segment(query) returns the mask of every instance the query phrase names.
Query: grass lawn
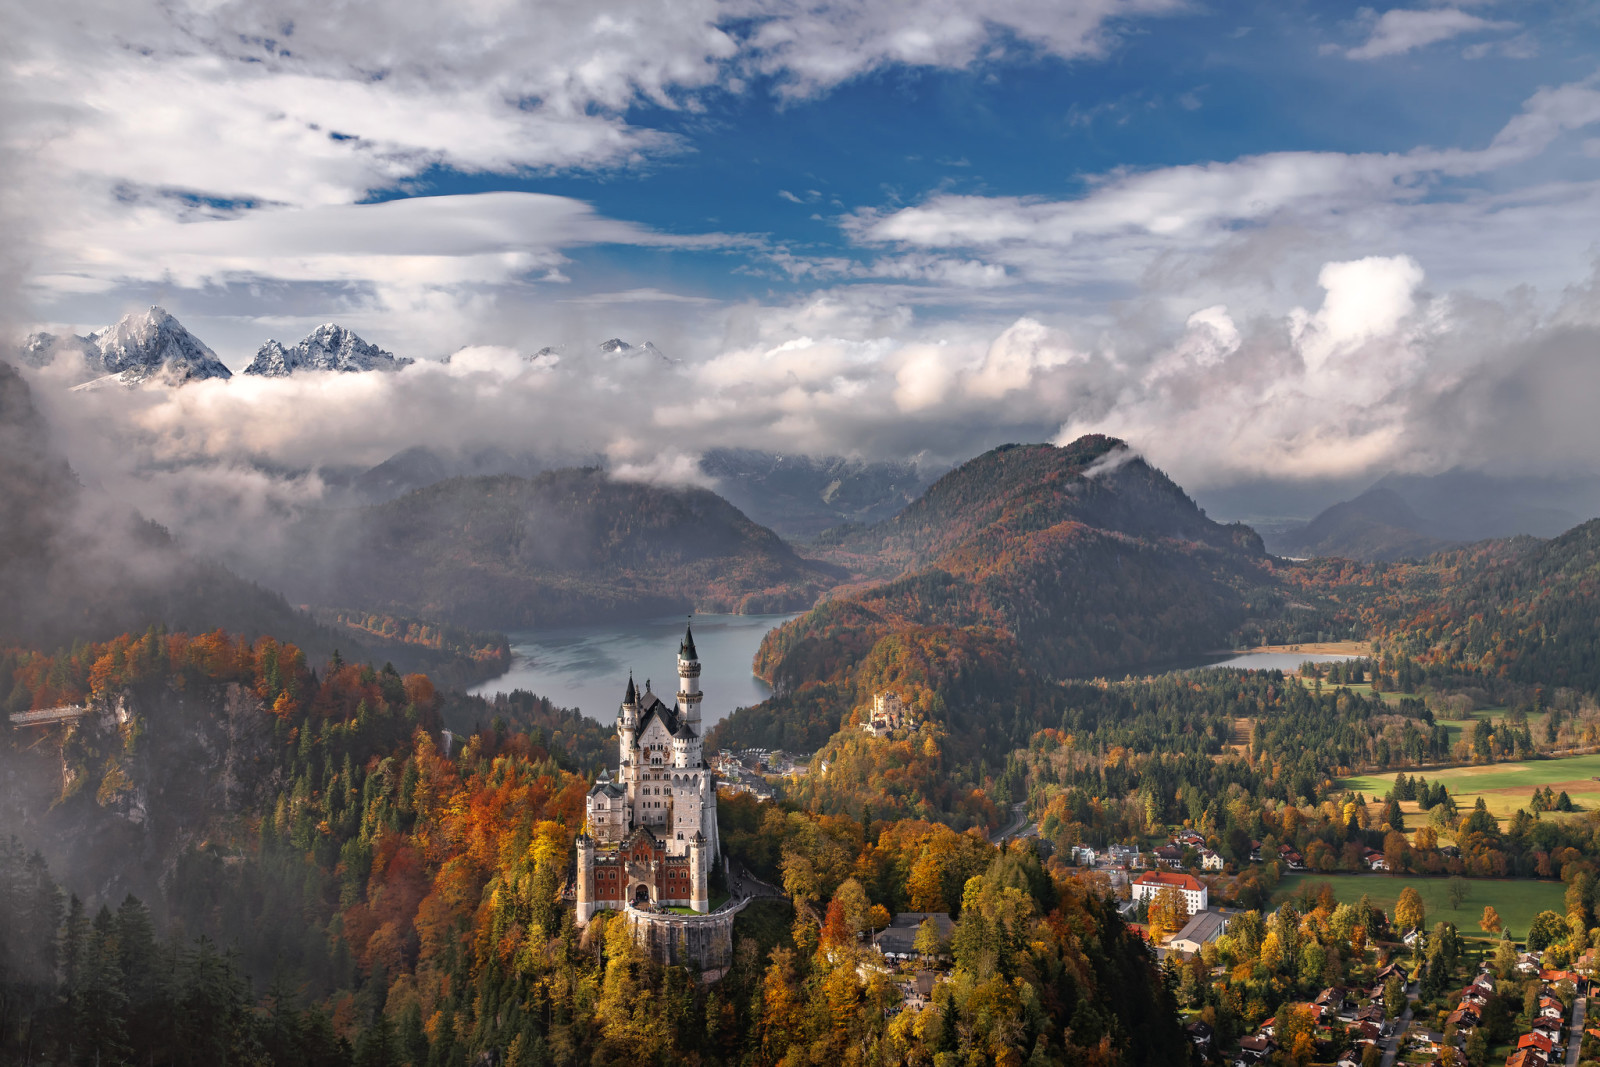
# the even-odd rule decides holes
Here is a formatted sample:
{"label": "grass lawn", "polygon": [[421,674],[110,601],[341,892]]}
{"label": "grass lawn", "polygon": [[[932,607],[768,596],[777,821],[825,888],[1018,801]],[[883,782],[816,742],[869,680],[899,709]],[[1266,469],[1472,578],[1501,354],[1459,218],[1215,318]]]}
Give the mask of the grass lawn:
{"label": "grass lawn", "polygon": [[[1600,781],[1594,780],[1600,773],[1600,753],[1554,759],[1479,765],[1415,772],[1431,781],[1443,781],[1461,811],[1469,810],[1482,795],[1490,812],[1503,819],[1509,818],[1518,808],[1529,808],[1533,790],[1548,785],[1557,794],[1565,790],[1580,809],[1592,810],[1600,806]],[[1354,777],[1341,781],[1340,786],[1380,798],[1392,787],[1395,773]],[[1408,814],[1408,830],[1420,824],[1409,817],[1416,812],[1416,804],[1402,803],[1402,810]]]}
{"label": "grass lawn", "polygon": [[1454,922],[1463,937],[1484,937],[1478,923],[1485,905],[1493,905],[1514,938],[1524,938],[1536,914],[1546,909],[1564,912],[1565,886],[1560,882],[1504,879],[1467,879],[1470,891],[1458,910],[1452,910],[1448,899],[1446,878],[1393,878],[1383,874],[1293,874],[1283,880],[1274,899],[1279,903],[1297,894],[1306,883],[1330,883],[1339,902],[1355,902],[1364,894],[1391,915],[1400,892],[1409,885],[1416,889],[1423,901],[1429,926],[1438,921]]}

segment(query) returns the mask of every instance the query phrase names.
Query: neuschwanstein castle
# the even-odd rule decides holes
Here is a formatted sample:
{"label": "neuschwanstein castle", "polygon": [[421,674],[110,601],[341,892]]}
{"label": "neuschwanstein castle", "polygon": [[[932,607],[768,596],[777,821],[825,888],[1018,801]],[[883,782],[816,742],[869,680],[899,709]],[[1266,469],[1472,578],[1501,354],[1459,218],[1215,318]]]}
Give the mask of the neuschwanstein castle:
{"label": "neuschwanstein castle", "polygon": [[577,838],[577,920],[585,924],[602,909],[624,910],[636,938],[668,962],[696,963],[709,971],[726,967],[734,909],[709,916],[709,875],[720,854],[715,775],[704,759],[701,718],[700,665],[690,627],[681,642],[677,664],[679,687],[672,707],[651,691],[648,681],[641,692],[630,676],[618,716],[619,762],[615,777],[605,770],[587,795],[587,830]]}

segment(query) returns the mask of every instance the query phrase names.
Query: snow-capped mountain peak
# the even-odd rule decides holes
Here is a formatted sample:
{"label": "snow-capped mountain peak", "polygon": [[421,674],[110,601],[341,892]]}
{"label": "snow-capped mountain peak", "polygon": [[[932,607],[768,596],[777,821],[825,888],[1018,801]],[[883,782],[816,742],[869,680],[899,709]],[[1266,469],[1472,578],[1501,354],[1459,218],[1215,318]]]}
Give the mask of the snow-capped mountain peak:
{"label": "snow-capped mountain peak", "polygon": [[98,351],[89,339],[78,335],[59,336],[48,332],[40,331],[29,334],[17,351],[17,357],[25,365],[37,368],[49,367],[62,352],[72,352],[86,363],[91,371],[99,372]]}
{"label": "snow-capped mountain peak", "polygon": [[124,383],[135,384],[160,376],[177,383],[212,378],[230,379],[232,374],[211,349],[192,334],[175,318],[160,307],[153,306],[144,312],[129,314],[112,326],[91,335],[86,339],[92,345],[105,372],[116,375]]}
{"label": "snow-capped mountain peak", "polygon": [[351,372],[376,370],[393,372],[415,361],[406,357],[398,357],[367,342],[347,328],[334,323],[326,323],[319,326],[294,346],[287,347],[275,340],[270,340],[261,347],[253,361],[245,370],[244,374],[271,377],[284,377],[301,370]]}
{"label": "snow-capped mountain peak", "polygon": [[599,344],[599,350],[603,355],[614,356],[622,355],[631,356],[651,356],[669,364],[677,364],[679,360],[667,356],[649,340],[637,346],[619,338],[613,338]]}

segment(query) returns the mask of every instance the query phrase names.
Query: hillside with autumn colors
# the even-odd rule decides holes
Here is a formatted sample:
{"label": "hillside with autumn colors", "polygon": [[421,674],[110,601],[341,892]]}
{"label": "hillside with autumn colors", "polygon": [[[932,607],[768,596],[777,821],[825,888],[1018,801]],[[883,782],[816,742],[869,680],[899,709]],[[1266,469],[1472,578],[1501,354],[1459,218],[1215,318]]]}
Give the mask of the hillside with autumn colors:
{"label": "hillside with autumn colors", "polygon": [[1112,438],[1091,435],[1066,446],[1008,446],[991,451],[945,475],[898,517],[870,528],[843,532],[820,547],[827,558],[852,568],[861,579],[806,615],[767,635],[755,667],[778,691],[772,701],[729,718],[718,736],[722,741],[816,748],[877,691],[896,690],[948,723],[953,732],[993,759],[1049,718],[1054,679],[1116,675],[1194,660],[1237,643],[1301,638],[1334,625],[1323,592],[1288,587],[1281,576],[1286,564],[1267,556],[1252,529],[1213,523],[1176,484]]}
{"label": "hillside with autumn colors", "polygon": [[[0,656],[0,681],[33,705],[81,700],[92,714],[42,736],[4,735],[0,817],[19,838],[0,839],[0,1059],[27,1054],[75,1062],[256,1063],[425,1067],[625,1062],[755,1064],[861,1061],[931,1063],[945,1054],[986,1062],[1158,1064],[1182,1055],[1183,1038],[1153,960],[1098,889],[1019,846],[1006,850],[933,821],[836,818],[725,796],[722,827],[730,856],[786,890],[793,901],[759,901],[738,918],[733,973],[714,986],[643,956],[618,919],[577,929],[564,891],[602,732],[591,723],[527,698],[486,702],[440,694],[427,678],[333,660],[314,670],[294,645],[153,630],[52,655],[11,648]],[[926,1017],[885,1012],[897,994],[857,936],[881,915],[907,910],[948,911],[956,921],[948,945],[955,975]],[[441,724],[466,718],[482,724],[445,734]]]}
{"label": "hillside with autumn colors", "polygon": [[1421,561],[1367,564],[1338,560],[1312,560],[1283,573],[1304,595],[1325,604],[1347,624],[1375,638],[1385,672],[1445,687],[1470,685],[1494,691],[1500,698],[1533,688],[1566,689],[1591,697],[1600,696],[1600,519],[1583,524],[1549,540],[1523,537],[1485,542],[1440,553]]}

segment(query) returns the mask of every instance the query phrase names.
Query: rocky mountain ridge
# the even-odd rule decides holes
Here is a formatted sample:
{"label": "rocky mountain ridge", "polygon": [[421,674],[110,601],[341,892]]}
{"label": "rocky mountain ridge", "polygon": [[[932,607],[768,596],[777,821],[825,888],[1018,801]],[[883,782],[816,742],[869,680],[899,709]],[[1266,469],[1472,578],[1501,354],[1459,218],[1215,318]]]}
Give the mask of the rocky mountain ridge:
{"label": "rocky mountain ridge", "polygon": [[344,373],[370,371],[396,371],[415,362],[409,357],[399,357],[367,342],[348,328],[332,323],[324,323],[295,345],[287,347],[275,339],[267,340],[243,374],[266,377],[286,377],[299,371],[327,371]]}

